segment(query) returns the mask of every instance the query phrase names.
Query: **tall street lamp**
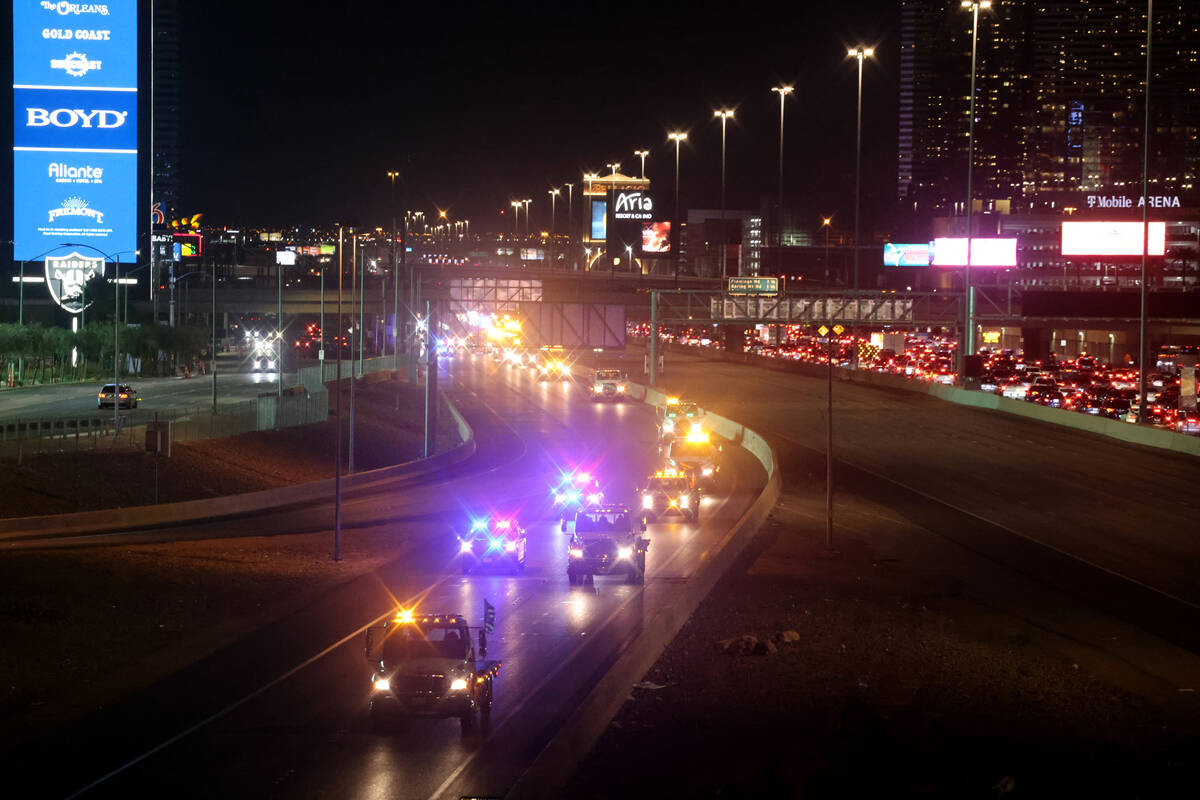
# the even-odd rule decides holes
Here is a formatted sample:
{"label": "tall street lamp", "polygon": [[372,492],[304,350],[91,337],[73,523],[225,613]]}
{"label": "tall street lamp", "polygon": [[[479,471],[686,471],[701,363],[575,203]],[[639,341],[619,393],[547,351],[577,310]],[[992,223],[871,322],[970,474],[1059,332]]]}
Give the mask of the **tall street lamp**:
{"label": "tall street lamp", "polygon": [[549,245],[551,260],[550,267],[552,270],[555,266],[553,256],[555,251],[554,244],[556,216],[556,199],[560,194],[560,188],[554,188],[548,191],[551,200],[552,210],[550,230]]}
{"label": "tall street lamp", "polygon": [[680,262],[679,243],[681,239],[681,232],[679,216],[680,143],[687,140],[688,133],[684,132],[669,132],[668,140],[674,142],[675,148],[675,175],[674,198],[674,238],[675,242],[674,275],[677,284],[678,279]]}
{"label": "tall street lamp", "polygon": [[829,240],[832,217],[824,217],[822,220],[822,226],[825,230],[825,260],[824,279],[827,285],[830,281],[829,244]]}
{"label": "tall street lamp", "polygon": [[779,94],[779,153],[778,176],[778,208],[775,231],[777,254],[777,271],[782,275],[782,226],[783,204],[783,170],[784,148],[784,126],[785,100],[788,94],[794,92],[794,87],[789,85],[781,85],[776,87],[772,87],[771,91]]}
{"label": "tall street lamp", "polygon": [[641,159],[641,178],[645,180],[645,159],[649,154],[649,150],[635,150],[633,154]]}
{"label": "tall street lamp", "polygon": [[532,201],[529,197],[522,201],[525,212],[525,238],[528,239],[530,232],[530,205]]}
{"label": "tall street lamp", "polygon": [[726,128],[728,119],[732,118],[734,113],[731,109],[714,110],[714,117],[721,119],[721,199],[720,222],[721,270],[721,275],[723,282],[727,276],[727,252],[725,222],[726,206]]}
{"label": "tall street lamp", "polygon": [[1148,224],[1148,164],[1150,133],[1150,102],[1153,7],[1152,0],[1147,0],[1144,102],[1143,179],[1142,205],[1143,209],[1142,231],[1143,243],[1141,256],[1140,291],[1139,352],[1138,358],[1139,368],[1138,420],[1143,423],[1147,422],[1146,380],[1146,366],[1148,359],[1148,350],[1146,345],[1147,291]]}
{"label": "tall street lamp", "polygon": [[[401,174],[397,171],[388,171],[387,175],[391,181],[392,228],[391,239],[391,254],[392,258],[394,291],[393,296],[394,329],[398,326],[400,318],[398,305],[399,293],[399,265],[397,257],[397,232],[395,186],[395,180]],[[393,345],[393,352],[394,360],[393,369],[398,371],[399,365],[398,330],[394,330]],[[384,318],[386,326],[386,311],[385,309]]]}
{"label": "tall street lamp", "polygon": [[967,242],[966,264],[964,269],[965,319],[963,363],[965,369],[965,357],[975,354],[974,337],[974,300],[971,273],[973,229],[972,223],[973,205],[973,159],[974,143],[975,93],[978,21],[980,8],[986,10],[992,6],[991,0],[961,0],[961,7],[972,11],[972,32],[968,135],[966,218],[967,228],[966,236]]}
{"label": "tall street lamp", "polygon": [[858,123],[857,132],[854,136],[854,288],[858,289],[858,238],[862,229],[859,218],[860,200],[863,188],[863,60],[869,59],[876,51],[859,43],[858,47],[846,50],[846,55],[858,60]]}
{"label": "tall street lamp", "polygon": [[612,175],[615,176],[617,171],[620,167],[620,162],[612,162],[605,165],[612,170]]}
{"label": "tall street lamp", "polygon": [[[567,259],[574,259],[573,238],[573,183],[568,182],[564,184],[568,190],[568,219],[567,248],[568,252]],[[566,268],[565,262],[563,267]],[[574,261],[571,265],[574,266]]]}

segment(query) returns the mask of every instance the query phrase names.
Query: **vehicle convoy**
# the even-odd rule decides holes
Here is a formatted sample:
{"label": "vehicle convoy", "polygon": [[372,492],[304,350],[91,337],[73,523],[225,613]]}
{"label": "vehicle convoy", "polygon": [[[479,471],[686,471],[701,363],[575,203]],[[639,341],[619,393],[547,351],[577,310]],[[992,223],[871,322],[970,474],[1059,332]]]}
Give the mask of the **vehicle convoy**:
{"label": "vehicle convoy", "polygon": [[647,526],[644,520],[624,505],[608,504],[583,509],[576,513],[575,524],[568,551],[568,577],[570,585],[579,585],[597,575],[623,575],[628,583],[644,584],[647,551],[650,540],[641,535]]}
{"label": "vehicle convoy", "polygon": [[628,388],[627,376],[618,369],[594,369],[591,374],[590,397],[593,402],[602,401],[621,402],[625,399]]}
{"label": "vehicle convoy", "polygon": [[699,515],[701,493],[692,470],[677,468],[667,468],[656,472],[648,478],[647,482],[641,493],[642,510],[645,518],[653,520],[669,514],[678,514],[688,521],[697,522]]}
{"label": "vehicle convoy", "polygon": [[666,456],[669,465],[677,468],[690,470],[695,474],[698,483],[702,488],[711,489],[715,487],[720,470],[720,455],[722,447],[711,442],[708,434],[703,431],[693,431],[685,437],[670,440],[667,445]]}
{"label": "vehicle convoy", "polygon": [[515,518],[492,516],[473,520],[466,535],[460,538],[460,556],[462,574],[466,574],[476,569],[493,568],[505,568],[514,572],[524,571],[526,561],[527,539],[525,531]]}
{"label": "vehicle convoy", "polygon": [[[493,698],[493,684],[500,667],[499,661],[480,662],[466,619],[461,614],[419,614],[401,609],[384,626],[367,628],[364,653],[371,666],[369,711],[373,726],[382,727],[387,721],[412,717],[459,718],[464,732],[473,728],[477,714],[489,716]],[[479,658],[486,657],[486,639],[480,632]]]}
{"label": "vehicle convoy", "polygon": [[97,409],[111,408],[116,404],[119,408],[136,409],[140,400],[135,389],[127,384],[120,384],[119,388],[113,384],[105,384],[98,393]]}
{"label": "vehicle convoy", "polygon": [[680,401],[679,398],[670,397],[659,411],[660,417],[659,427],[660,441],[685,436],[696,431],[702,431],[705,413],[698,405],[693,402]]}

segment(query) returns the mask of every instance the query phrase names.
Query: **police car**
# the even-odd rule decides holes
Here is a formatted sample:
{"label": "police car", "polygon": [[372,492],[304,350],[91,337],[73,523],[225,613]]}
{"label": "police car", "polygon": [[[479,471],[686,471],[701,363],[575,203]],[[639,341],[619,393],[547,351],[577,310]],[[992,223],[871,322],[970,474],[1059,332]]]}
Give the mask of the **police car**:
{"label": "police car", "polygon": [[462,574],[466,574],[478,568],[504,568],[514,572],[523,572],[526,561],[527,538],[524,530],[514,518],[490,516],[485,518],[473,520],[467,533],[459,539],[459,549]]}
{"label": "police car", "polygon": [[669,467],[658,471],[651,475],[641,493],[641,507],[645,518],[654,520],[669,514],[678,514],[688,521],[697,522],[699,514],[701,494],[691,470],[680,468]]}

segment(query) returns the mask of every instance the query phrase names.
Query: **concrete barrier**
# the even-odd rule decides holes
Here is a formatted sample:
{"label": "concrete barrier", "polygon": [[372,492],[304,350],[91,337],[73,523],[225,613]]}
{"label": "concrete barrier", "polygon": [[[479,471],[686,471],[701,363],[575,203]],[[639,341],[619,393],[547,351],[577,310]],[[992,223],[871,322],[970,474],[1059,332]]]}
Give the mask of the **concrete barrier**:
{"label": "concrete barrier", "polygon": [[[726,533],[702,555],[698,569],[684,584],[668,588],[677,595],[644,620],[640,632],[587,695],[506,796],[507,800],[522,800],[560,796],[572,773],[597,742],[629,696],[631,685],[649,670],[723,574],[736,562],[778,501],[781,490],[781,478],[776,455],[760,435],[732,420],[710,413],[705,422],[718,435],[737,442],[762,464],[768,476],[767,483],[752,504]],[[633,394],[654,406],[665,406],[665,394],[639,386]]]}
{"label": "concrete barrier", "polygon": [[[165,504],[54,515],[0,519],[0,542],[179,526],[300,507],[332,501],[335,481],[331,479],[229,496]],[[460,441],[454,448],[430,457],[346,476],[342,479],[343,497],[366,494],[386,488],[392,490],[415,478],[446,468],[470,458],[476,451],[475,435],[469,424],[453,404],[446,400]]]}

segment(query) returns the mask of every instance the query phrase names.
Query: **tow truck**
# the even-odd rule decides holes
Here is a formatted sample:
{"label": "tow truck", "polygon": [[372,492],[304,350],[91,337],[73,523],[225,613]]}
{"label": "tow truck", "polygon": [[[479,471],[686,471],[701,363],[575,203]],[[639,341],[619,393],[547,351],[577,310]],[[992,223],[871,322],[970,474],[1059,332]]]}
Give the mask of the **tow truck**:
{"label": "tow truck", "polygon": [[[380,729],[388,721],[414,717],[444,718],[459,717],[463,732],[468,732],[475,726],[476,715],[489,716],[493,698],[493,682],[501,666],[499,661],[480,662],[465,618],[459,614],[418,614],[410,609],[399,609],[383,626],[367,628],[364,652],[371,667],[369,711],[373,726]],[[481,629],[479,647],[479,658],[486,657],[486,637]],[[485,600],[485,617],[489,608]]]}
{"label": "tow truck", "polygon": [[594,402],[601,401],[620,402],[625,399],[628,385],[627,376],[618,369],[594,369],[591,374],[590,399]]}
{"label": "tow truck", "polygon": [[685,402],[676,397],[668,397],[665,406],[661,407],[659,429],[660,439],[664,440],[687,435],[695,431],[702,431],[705,413],[695,402]]}
{"label": "tow truck", "polygon": [[709,434],[702,430],[693,430],[684,437],[669,440],[666,451],[667,462],[673,467],[692,470],[697,477],[697,481],[703,488],[714,489],[720,469],[719,455],[723,447],[711,443]]}
{"label": "tow truck", "polygon": [[689,521],[698,522],[701,494],[692,470],[681,468],[667,468],[657,471],[651,475],[641,493],[642,514],[648,519],[657,519],[668,514],[679,514]]}
{"label": "tow truck", "polygon": [[526,562],[527,537],[525,531],[515,518],[492,515],[481,519],[474,519],[466,535],[458,540],[462,574],[467,574],[474,569],[489,567],[505,567],[514,572],[523,572]]}
{"label": "tow truck", "polygon": [[568,549],[568,577],[570,585],[581,585],[595,575],[623,574],[627,583],[644,584],[649,539],[641,535],[646,529],[646,521],[624,505],[608,504],[583,509],[576,513],[574,530]]}

